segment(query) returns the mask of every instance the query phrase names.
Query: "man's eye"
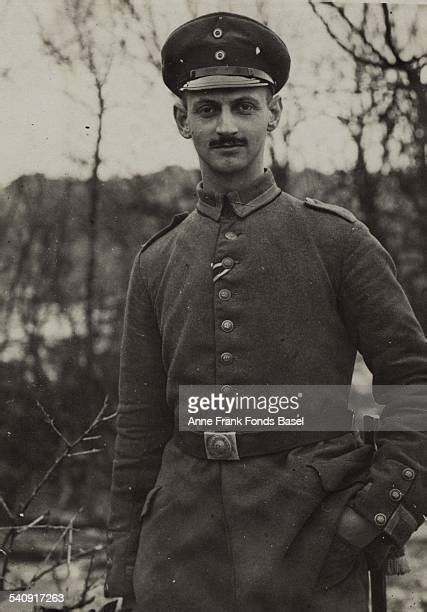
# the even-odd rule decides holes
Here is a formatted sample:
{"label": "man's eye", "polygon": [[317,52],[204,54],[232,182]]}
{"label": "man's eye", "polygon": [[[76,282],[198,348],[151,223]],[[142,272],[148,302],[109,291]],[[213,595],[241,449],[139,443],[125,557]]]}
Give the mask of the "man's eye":
{"label": "man's eye", "polygon": [[198,109],[198,113],[202,115],[207,116],[212,115],[214,111],[214,108],[211,106],[206,105],[204,106],[203,106]]}
{"label": "man's eye", "polygon": [[255,106],[252,103],[248,102],[241,102],[239,106],[239,110],[244,113],[253,112],[251,111],[255,110]]}

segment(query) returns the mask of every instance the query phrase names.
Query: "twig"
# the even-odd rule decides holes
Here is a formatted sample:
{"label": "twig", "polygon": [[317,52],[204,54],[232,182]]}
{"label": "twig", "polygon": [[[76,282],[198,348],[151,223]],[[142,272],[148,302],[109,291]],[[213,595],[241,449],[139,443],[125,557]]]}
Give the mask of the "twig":
{"label": "twig", "polygon": [[64,435],[58,428],[55,424],[53,419],[49,414],[41,403],[37,400],[36,399],[36,403],[39,408],[42,412],[44,416],[46,424],[47,422],[53,430],[65,443],[67,447],[70,447],[70,442],[68,441]]}
{"label": "twig", "polygon": [[68,531],[67,554],[67,561],[68,573],[70,576],[71,568],[71,559],[72,553],[73,533],[73,527],[72,525]]}
{"label": "twig", "polygon": [[[81,551],[72,557],[73,562],[85,557],[93,553],[101,552],[105,547],[102,545],[97,545],[89,549]],[[39,573],[33,577],[33,584],[39,580],[42,577],[50,573],[56,569],[56,568],[61,566],[65,564],[66,560],[61,560],[52,565]]]}
{"label": "twig", "polygon": [[10,519],[15,523],[17,522],[17,518],[10,509],[6,502],[2,496],[0,496],[0,505],[3,507],[7,514]]}
{"label": "twig", "polygon": [[94,597],[89,600],[86,599],[88,592],[93,588],[94,584],[89,582],[92,574],[95,555],[97,553],[93,552],[90,557],[89,566],[85,578],[84,584],[79,600],[73,605],[68,608],[70,610],[76,609],[80,609],[90,601],[93,601]]}
{"label": "twig", "polygon": [[[46,564],[51,558],[58,547],[60,543],[64,541],[70,529],[72,529],[76,517],[81,513],[82,509],[81,507],[73,516],[64,530],[60,535],[56,541],[53,546],[48,552],[43,561],[42,564]],[[36,581],[34,575],[30,582],[32,586]]]}
{"label": "twig", "polygon": [[45,519],[47,515],[47,513],[41,515],[27,525],[22,526],[16,529],[16,533],[18,534],[22,534],[23,533],[29,529],[34,527],[38,525],[41,521]]}
{"label": "twig", "polygon": [[67,456],[68,458],[79,456],[91,454],[96,454],[104,451],[104,449],[93,449],[85,451],[80,451],[73,453],[68,453]]}
{"label": "twig", "polygon": [[[62,530],[66,529],[66,525],[56,525],[42,524],[42,525],[30,523],[31,524],[23,525],[17,529],[16,526],[1,526],[0,531],[7,531],[13,529],[19,534],[28,529]],[[74,528],[75,531],[80,531],[80,528]],[[88,527],[87,529],[92,529]]]}
{"label": "twig", "polygon": [[[28,497],[19,507],[16,516],[12,511],[4,499],[0,495],[0,504],[5,510],[13,525],[5,527],[0,527],[0,531],[7,531],[0,546],[4,558],[0,577],[0,581],[4,581],[8,571],[10,553],[12,552],[15,539],[21,534],[31,529],[58,529],[62,532],[42,563],[48,562],[61,542],[65,542],[65,538],[68,534],[67,562],[69,569],[72,558],[71,551],[73,525],[76,517],[82,510],[81,508],[66,526],[47,526],[38,524],[46,517],[46,514],[40,516],[25,525],[19,525],[26,511],[41,489],[65,458],[69,456],[74,456],[98,453],[104,449],[93,449],[72,453],[71,451],[77,447],[80,443],[89,439],[99,439],[101,436],[91,436],[94,429],[100,424],[109,420],[115,415],[105,415],[108,405],[108,396],[106,396],[103,405],[95,417],[85,430],[72,443],[66,438],[55,424],[52,418],[40,402],[36,402],[46,421],[55,433],[65,442],[65,447],[36,484]],[[34,585],[40,577],[54,571],[56,567],[63,564],[62,561],[52,565],[47,569],[34,575],[27,587]],[[85,551],[76,557],[84,556],[90,552]],[[103,549],[96,547],[92,550]]]}
{"label": "twig", "polygon": [[102,421],[105,422],[106,422],[113,419],[117,416],[118,412],[119,411],[115,411],[115,412],[102,418]]}
{"label": "twig", "polygon": [[67,456],[72,455],[71,451],[86,437],[96,428],[99,423],[103,422],[104,414],[108,406],[108,396],[106,396],[103,405],[98,413],[90,424],[78,438],[74,442],[70,443],[66,447],[54,461],[39,481],[34,487],[30,495],[27,499],[21,506],[20,513],[24,514],[27,509],[34,499],[40,490],[48,480],[52,474]]}
{"label": "twig", "polygon": [[69,448],[72,448],[73,444],[69,447],[66,447],[61,453],[54,461],[52,465],[49,467],[43,476],[35,486],[27,500],[21,505],[20,512],[23,515],[27,509],[34,499],[40,490],[50,477],[59,465],[69,453]]}
{"label": "twig", "polygon": [[383,12],[385,27],[385,39],[388,45],[396,60],[400,60],[399,53],[394,43],[392,35],[391,21],[390,18],[389,9],[385,3],[382,3],[381,5]]}

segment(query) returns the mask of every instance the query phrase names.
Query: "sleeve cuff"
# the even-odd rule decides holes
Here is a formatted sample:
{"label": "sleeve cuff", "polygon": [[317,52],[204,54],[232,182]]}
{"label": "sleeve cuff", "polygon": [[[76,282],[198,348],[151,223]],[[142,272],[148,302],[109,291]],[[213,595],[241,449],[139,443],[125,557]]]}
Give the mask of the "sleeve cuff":
{"label": "sleeve cuff", "polygon": [[397,546],[403,546],[412,534],[418,527],[418,523],[414,516],[401,504],[400,504],[389,518],[383,530],[393,541]]}
{"label": "sleeve cuff", "polygon": [[412,486],[416,477],[416,471],[412,468],[391,460],[385,468],[384,473],[377,469],[373,481],[363,488],[348,504],[354,511],[366,519],[377,530],[377,534],[386,533],[393,542],[399,546],[403,545],[420,524],[417,518],[403,505],[405,496]]}

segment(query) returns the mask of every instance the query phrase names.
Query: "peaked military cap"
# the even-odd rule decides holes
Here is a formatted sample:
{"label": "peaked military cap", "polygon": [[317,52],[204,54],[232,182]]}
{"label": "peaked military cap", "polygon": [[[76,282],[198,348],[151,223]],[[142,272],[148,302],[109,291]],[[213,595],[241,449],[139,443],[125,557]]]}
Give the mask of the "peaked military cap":
{"label": "peaked military cap", "polygon": [[162,71],[164,82],[173,93],[180,95],[185,91],[235,87],[261,86],[270,85],[275,93],[282,88],[288,79],[290,67],[290,58],[286,45],[278,35],[266,26],[251,18],[237,14],[224,12],[216,12],[198,17],[180,26],[171,33],[162,49]]}

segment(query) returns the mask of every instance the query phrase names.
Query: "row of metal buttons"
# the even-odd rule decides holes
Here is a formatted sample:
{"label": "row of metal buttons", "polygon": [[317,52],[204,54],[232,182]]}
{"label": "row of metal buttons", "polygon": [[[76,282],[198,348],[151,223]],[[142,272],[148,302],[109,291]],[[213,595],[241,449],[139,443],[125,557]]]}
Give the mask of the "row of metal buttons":
{"label": "row of metal buttons", "polygon": [[[397,488],[392,488],[389,492],[389,496],[392,502],[400,502],[403,497],[404,493]],[[402,469],[401,475],[404,480],[410,481],[414,479],[416,475],[415,470],[409,467]],[[384,527],[387,521],[387,515],[384,513],[377,513],[374,517],[374,521],[377,526],[381,528]]]}
{"label": "row of metal buttons", "polygon": [[[232,292],[228,288],[223,288],[218,291],[218,296],[221,301],[226,301],[230,300],[232,296]],[[234,322],[228,319],[226,319],[221,322],[221,330],[227,333],[234,331]],[[227,351],[220,354],[220,361],[225,365],[230,365],[233,361],[233,355]],[[235,262],[233,258],[226,255],[222,260],[222,266],[227,269],[230,269],[234,266]],[[229,230],[224,233],[225,239],[232,241],[238,237],[234,231]],[[221,389],[222,392],[226,394],[230,393],[233,388],[228,385],[224,385]]]}

